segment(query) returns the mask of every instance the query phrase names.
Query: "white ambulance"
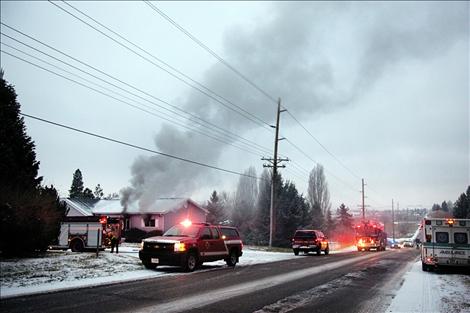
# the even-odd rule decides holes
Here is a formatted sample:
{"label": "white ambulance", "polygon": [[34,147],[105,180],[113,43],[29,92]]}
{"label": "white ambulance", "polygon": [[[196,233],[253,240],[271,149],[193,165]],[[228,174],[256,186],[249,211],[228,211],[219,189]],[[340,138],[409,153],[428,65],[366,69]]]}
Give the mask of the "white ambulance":
{"label": "white ambulance", "polygon": [[436,218],[425,218],[423,221],[423,237],[421,251],[422,270],[427,271],[439,266],[465,266],[470,267],[470,219]]}

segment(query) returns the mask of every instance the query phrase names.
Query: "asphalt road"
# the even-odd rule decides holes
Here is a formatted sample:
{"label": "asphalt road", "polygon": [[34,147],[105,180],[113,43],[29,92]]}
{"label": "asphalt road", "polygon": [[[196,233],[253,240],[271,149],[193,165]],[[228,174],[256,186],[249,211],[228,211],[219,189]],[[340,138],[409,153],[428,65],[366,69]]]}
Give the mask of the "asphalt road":
{"label": "asphalt road", "polygon": [[[236,313],[253,312],[384,312],[393,297],[393,292],[399,287],[404,273],[418,254],[417,249],[401,249],[382,252],[354,252],[316,256],[311,255],[290,260],[249,266],[238,266],[234,268],[204,266],[203,270],[185,275],[162,277],[134,282],[22,297],[2,300],[0,306],[1,312],[179,312],[232,312]],[[180,271],[176,268],[165,271]]]}

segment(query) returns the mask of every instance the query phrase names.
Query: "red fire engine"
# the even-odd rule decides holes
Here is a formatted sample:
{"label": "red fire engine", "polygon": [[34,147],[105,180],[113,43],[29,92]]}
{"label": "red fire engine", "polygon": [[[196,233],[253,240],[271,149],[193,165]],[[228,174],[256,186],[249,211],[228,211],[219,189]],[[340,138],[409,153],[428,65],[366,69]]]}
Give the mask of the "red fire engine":
{"label": "red fire engine", "polygon": [[355,226],[356,234],[356,244],[358,251],[368,251],[372,249],[379,251],[383,251],[386,249],[387,237],[386,233],[384,231],[384,224],[377,221],[369,220],[362,220]]}

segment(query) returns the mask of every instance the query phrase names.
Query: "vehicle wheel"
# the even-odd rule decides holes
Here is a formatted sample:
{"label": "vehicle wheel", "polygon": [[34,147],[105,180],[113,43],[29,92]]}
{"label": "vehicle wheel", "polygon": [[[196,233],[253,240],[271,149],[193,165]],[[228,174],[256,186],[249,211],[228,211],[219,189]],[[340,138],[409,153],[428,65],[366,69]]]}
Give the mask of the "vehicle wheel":
{"label": "vehicle wheel", "polygon": [[157,268],[157,264],[156,264],[149,262],[143,262],[144,267],[147,269],[155,269]]}
{"label": "vehicle wheel", "polygon": [[427,264],[426,265],[423,261],[422,263],[422,270],[424,271],[428,271],[428,267]]}
{"label": "vehicle wheel", "polygon": [[299,255],[299,250],[298,249],[294,249],[293,251],[295,256],[296,254],[296,256]]}
{"label": "vehicle wheel", "polygon": [[316,252],[318,256],[319,255],[321,254],[321,250],[320,247],[319,247]]}
{"label": "vehicle wheel", "polygon": [[190,252],[187,256],[185,261],[184,268],[185,271],[190,272],[194,271],[197,265],[197,258],[194,252]]}
{"label": "vehicle wheel", "polygon": [[233,248],[230,252],[228,259],[226,260],[226,264],[229,266],[234,267],[236,264],[238,260],[237,251],[234,249]]}
{"label": "vehicle wheel", "polygon": [[74,252],[82,252],[84,248],[83,242],[79,239],[75,239],[70,243],[70,247],[73,253]]}
{"label": "vehicle wheel", "polygon": [[325,255],[328,255],[329,253],[329,246],[327,246],[327,247],[324,251]]}

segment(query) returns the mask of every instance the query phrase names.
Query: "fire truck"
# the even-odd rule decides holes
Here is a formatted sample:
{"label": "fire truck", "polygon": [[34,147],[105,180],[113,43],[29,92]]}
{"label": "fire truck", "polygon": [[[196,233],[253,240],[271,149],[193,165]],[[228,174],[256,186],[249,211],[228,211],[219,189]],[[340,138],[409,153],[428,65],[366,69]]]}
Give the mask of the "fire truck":
{"label": "fire truck", "polygon": [[356,236],[356,246],[358,251],[369,251],[372,249],[379,251],[385,251],[387,242],[387,235],[384,231],[384,224],[377,221],[369,220],[362,220],[355,226]]}
{"label": "fire truck", "polygon": [[104,249],[103,242],[103,222],[97,217],[70,217],[65,219],[61,224],[59,238],[58,236],[57,244],[49,247],[51,249],[56,249],[65,250],[70,249],[74,252],[80,252],[93,249]]}
{"label": "fire truck", "polygon": [[422,270],[427,271],[442,265],[449,266],[463,266],[470,267],[470,245],[469,241],[470,233],[470,219],[434,218],[425,218],[422,223],[423,231],[423,235],[421,247],[421,252]]}

